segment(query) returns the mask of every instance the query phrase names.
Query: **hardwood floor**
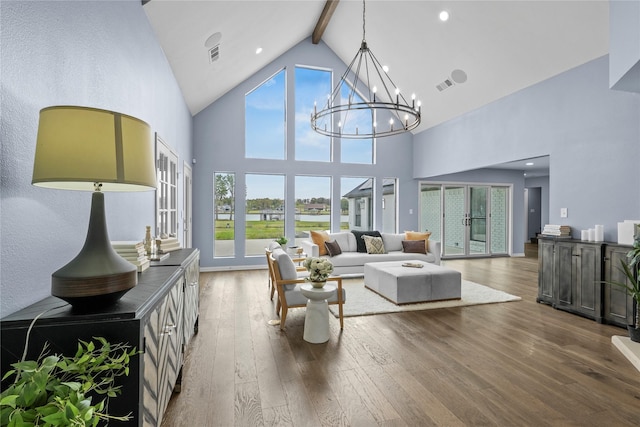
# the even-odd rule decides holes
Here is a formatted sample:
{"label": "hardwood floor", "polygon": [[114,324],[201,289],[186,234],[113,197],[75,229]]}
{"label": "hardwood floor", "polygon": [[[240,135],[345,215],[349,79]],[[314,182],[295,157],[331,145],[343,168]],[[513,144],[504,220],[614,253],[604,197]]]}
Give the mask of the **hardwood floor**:
{"label": "hardwood floor", "polygon": [[478,306],[345,318],[345,327],[341,334],[337,319],[330,318],[332,336],[327,344],[309,344],[302,340],[305,308],[290,310],[285,333],[266,323],[275,317],[275,303],[269,300],[266,270],[202,273],[199,332],[194,338],[184,366],[182,392],[173,395],[162,426],[440,426],[444,425],[523,426],[640,426],[640,372],[610,343],[611,335],[627,335],[624,329],[605,325],[537,303],[537,259],[525,257],[444,261],[444,265],[461,271],[464,278],[521,296],[523,301]]}

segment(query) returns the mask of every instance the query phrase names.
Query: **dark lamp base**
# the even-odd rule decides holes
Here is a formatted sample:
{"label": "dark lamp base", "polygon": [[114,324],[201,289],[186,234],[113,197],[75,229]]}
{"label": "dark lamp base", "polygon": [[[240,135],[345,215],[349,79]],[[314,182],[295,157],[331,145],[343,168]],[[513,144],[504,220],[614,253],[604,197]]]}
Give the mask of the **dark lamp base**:
{"label": "dark lamp base", "polygon": [[77,310],[86,312],[116,303],[123,295],[137,285],[137,267],[118,255],[112,247],[107,232],[103,193],[97,191],[92,194],[92,203],[87,236],[83,247],[78,255],[66,265],[52,274],[52,281],[51,294],[68,302]]}
{"label": "dark lamp base", "polygon": [[52,275],[52,287],[51,294],[69,303],[76,309],[86,311],[111,305],[117,302],[124,294],[135,286],[137,282],[137,272],[134,266],[134,271],[115,274],[107,276],[93,278],[75,279],[65,279]]}

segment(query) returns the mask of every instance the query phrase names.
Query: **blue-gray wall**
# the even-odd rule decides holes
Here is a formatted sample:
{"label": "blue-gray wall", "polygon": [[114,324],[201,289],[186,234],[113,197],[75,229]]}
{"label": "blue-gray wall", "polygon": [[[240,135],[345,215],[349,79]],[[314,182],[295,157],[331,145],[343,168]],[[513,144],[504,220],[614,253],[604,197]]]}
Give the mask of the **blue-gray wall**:
{"label": "blue-gray wall", "polygon": [[[82,105],[118,111],[143,119],[176,150],[181,159],[192,159],[192,119],[169,65],[156,39],[139,0],[115,1],[4,1],[0,2],[1,93],[0,276],[0,315],[4,316],[50,295],[51,274],[72,259],[83,245],[87,230],[91,193],[35,188],[31,182],[39,110],[47,106],[63,104]],[[109,234],[112,240],[142,240],[146,225],[154,225],[155,192],[105,194]]]}
{"label": "blue-gray wall", "polygon": [[[637,164],[640,153],[640,94],[609,89],[608,57],[604,56],[414,136],[413,174],[416,179],[481,168],[520,159],[550,155],[549,196],[549,223],[566,224],[572,227],[573,237],[580,237],[580,230],[591,228],[596,224],[605,225],[605,240],[617,241],[617,221],[640,218],[640,203],[637,170]],[[560,218],[560,208],[568,208],[568,218]],[[514,251],[518,252],[519,243],[514,235]]]}
{"label": "blue-gray wall", "polygon": [[[292,125],[287,126],[287,160],[244,159],[244,144],[245,94],[259,85],[282,68],[287,69],[287,88],[293,88],[294,69],[296,65],[334,69],[334,80],[342,75],[347,66],[323,43],[315,45],[308,39],[303,41],[225,95],[194,117],[194,153],[197,161],[194,173],[194,235],[194,245],[201,250],[201,265],[203,269],[212,268],[265,265],[264,255],[255,257],[245,257],[244,237],[244,202],[241,197],[236,197],[236,257],[232,259],[213,259],[213,172],[236,172],[236,195],[243,195],[245,186],[244,173],[273,173],[286,175],[286,204],[294,207],[294,175],[316,175],[331,176],[333,180],[332,200],[340,200],[340,176],[376,177],[375,201],[381,207],[383,178],[395,177],[399,179],[399,196],[400,210],[398,219],[400,231],[417,227],[417,182],[412,179],[410,161],[412,150],[411,135],[407,134],[380,139],[376,148],[377,163],[373,165],[343,164],[338,161],[330,162],[303,162],[294,160],[294,130]],[[294,90],[287,90],[287,120],[289,124],[294,123]],[[286,219],[286,235],[291,239],[294,235],[294,211],[289,209]],[[374,220],[376,229],[382,229],[382,218],[378,215]],[[338,140],[334,148],[334,156],[339,157],[340,149]],[[338,213],[335,209],[336,218],[332,223],[339,224]]]}

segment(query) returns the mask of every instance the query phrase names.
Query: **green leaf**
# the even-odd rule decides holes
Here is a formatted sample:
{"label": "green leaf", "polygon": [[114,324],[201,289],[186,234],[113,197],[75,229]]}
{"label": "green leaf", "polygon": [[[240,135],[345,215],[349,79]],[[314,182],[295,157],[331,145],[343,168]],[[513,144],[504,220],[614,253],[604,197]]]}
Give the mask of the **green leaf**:
{"label": "green leaf", "polygon": [[80,390],[81,384],[78,382],[63,382],[62,384],[66,386],[71,389],[71,390],[76,391]]}
{"label": "green leaf", "polygon": [[5,373],[6,374],[2,377],[2,381],[4,381],[9,377],[14,374],[15,374],[16,370],[10,370]]}
{"label": "green leaf", "polygon": [[7,395],[9,396],[4,396],[0,401],[0,406],[9,406],[15,409],[16,407],[16,400],[18,397],[18,395]]}

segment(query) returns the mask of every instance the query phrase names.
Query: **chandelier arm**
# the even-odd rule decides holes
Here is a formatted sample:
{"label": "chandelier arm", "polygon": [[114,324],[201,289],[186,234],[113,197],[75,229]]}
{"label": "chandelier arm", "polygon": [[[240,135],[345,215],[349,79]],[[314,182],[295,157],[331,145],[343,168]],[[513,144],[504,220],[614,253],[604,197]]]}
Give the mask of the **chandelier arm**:
{"label": "chandelier arm", "polygon": [[[315,110],[311,117],[311,126],[313,130],[323,135],[348,139],[366,139],[396,135],[412,130],[418,127],[421,121],[421,109],[419,101],[416,109],[414,96],[410,105],[391,78],[384,70],[381,64],[368,47],[366,41],[366,4],[363,0],[363,37],[361,46],[342,76],[338,84],[327,100],[327,107],[319,112]],[[356,124],[353,130],[347,125],[350,114],[357,114],[351,110],[368,110],[371,117],[371,127],[369,132],[360,133],[356,116]],[[382,110],[399,120],[399,126],[395,126],[395,122],[391,120],[388,128],[374,126],[378,110]],[[376,98],[376,91],[372,95],[371,77],[376,74],[382,85],[383,92],[389,100]],[[350,73],[354,73],[353,82],[349,88],[349,92],[346,104],[342,104],[342,85],[349,82]],[[358,92],[358,85],[364,85],[367,89],[362,88],[362,93],[368,94],[368,99],[362,98]],[[362,102],[354,102],[356,93],[362,100]],[[334,116],[338,118],[338,128],[334,127],[335,120]],[[327,128],[327,120],[331,120],[331,127]],[[324,123],[324,128],[319,127],[320,122]],[[364,72],[363,78],[359,75]],[[395,97],[391,94],[393,89]],[[339,118],[345,119],[343,123]],[[346,128],[347,132],[342,132]]]}
{"label": "chandelier arm", "polygon": [[[370,55],[378,66],[382,67],[380,63],[377,58],[371,50],[369,50]],[[393,81],[389,75],[385,73],[386,76],[389,81],[394,88],[398,87]],[[402,99],[402,100],[404,104],[408,104],[407,100],[406,100],[403,95],[401,91],[399,94],[399,98]],[[393,100],[393,97],[391,96],[389,92],[386,93],[389,95],[389,100]],[[379,73],[379,71],[378,67],[375,68],[377,69]]]}

